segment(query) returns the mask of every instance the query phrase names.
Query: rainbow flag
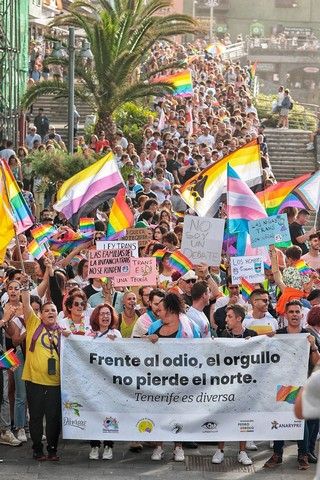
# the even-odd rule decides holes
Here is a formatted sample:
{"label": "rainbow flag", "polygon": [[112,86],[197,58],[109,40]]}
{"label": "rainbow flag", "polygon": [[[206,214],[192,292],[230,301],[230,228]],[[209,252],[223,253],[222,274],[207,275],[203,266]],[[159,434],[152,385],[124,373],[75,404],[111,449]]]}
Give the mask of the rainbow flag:
{"label": "rainbow flag", "polygon": [[27,249],[28,251],[34,258],[39,259],[47,252],[46,246],[42,244],[44,243],[38,243],[38,241],[34,239],[27,245]]}
{"label": "rainbow flag", "polygon": [[106,235],[108,239],[115,234],[133,226],[134,222],[134,216],[130,208],[126,202],[126,190],[123,186],[118,192],[116,196],[112,205],[110,213],[109,218]]}
{"label": "rainbow flag", "polygon": [[15,230],[16,234],[22,233],[30,228],[34,223],[32,218],[32,214],[20,190],[9,166],[6,160],[2,159],[1,158],[0,162],[2,178],[5,186],[6,186],[6,195],[8,198],[9,203],[13,218],[14,218]]}
{"label": "rainbow flag", "polygon": [[0,170],[0,199],[1,197],[0,206],[0,219],[1,224],[0,233],[0,260],[1,264],[4,261],[7,249],[8,246],[15,235],[15,220],[13,217],[11,210],[4,183],[3,177]]}
{"label": "rainbow flag", "polygon": [[294,268],[295,268],[300,272],[298,273],[305,274],[310,274],[315,271],[310,267],[301,259],[295,263]]}
{"label": "rainbow flag", "polygon": [[286,207],[290,206],[299,208],[306,208],[305,204],[302,201],[295,193],[295,189],[305,181],[311,177],[311,174],[305,174],[291,180],[280,182],[267,188],[267,189],[256,194],[259,200],[265,208],[268,215],[269,216],[275,215],[280,212]]}
{"label": "rainbow flag", "polygon": [[168,260],[169,264],[176,270],[178,271],[183,275],[193,268],[193,265],[188,258],[184,255],[182,253],[180,250],[177,250],[171,254]]}
{"label": "rainbow flag", "polygon": [[166,249],[159,249],[155,251],[152,256],[156,258],[157,262],[158,261],[162,260],[163,257],[167,251]]}
{"label": "rainbow flag", "polygon": [[81,234],[86,235],[93,235],[93,234],[95,230],[95,223],[94,218],[88,218],[84,217],[86,218],[80,218],[79,223],[79,229]]}
{"label": "rainbow flag", "polygon": [[57,211],[62,212],[66,219],[70,221],[73,226],[77,226],[80,218],[86,215],[97,207],[102,203],[114,197],[119,188],[124,186],[124,182],[113,154],[109,153],[104,157],[64,182],[57,193],[57,201],[54,207]]}
{"label": "rainbow flag", "polygon": [[254,286],[244,278],[241,278],[241,293],[244,301],[248,301],[251,294],[254,290]]}
{"label": "rainbow flag", "polygon": [[20,361],[17,357],[14,351],[14,349],[11,349],[7,351],[0,357],[0,368],[7,369],[9,369],[13,367],[17,367],[20,365]]}
{"label": "rainbow flag", "polygon": [[50,225],[39,225],[37,226],[31,230],[31,233],[34,239],[40,244],[47,241],[50,238],[55,234],[57,233],[57,229],[54,226]]}
{"label": "rainbow flag", "polygon": [[175,74],[158,77],[153,82],[160,83],[164,83],[171,84],[173,88],[173,95],[176,96],[187,97],[192,96],[193,92],[193,84],[192,79],[191,70],[188,69],[177,72]]}
{"label": "rainbow flag", "polygon": [[261,177],[262,173],[260,161],[260,147],[256,139],[233,152],[214,164],[209,166],[183,184],[179,189],[182,199],[200,216],[205,216],[210,210],[210,214],[214,215],[218,210],[221,196],[226,189],[227,183],[227,168],[228,162],[245,183],[252,187],[261,183]]}
{"label": "rainbow flag", "polygon": [[297,386],[285,385],[277,385],[277,388],[276,401],[279,401],[286,402],[290,404],[294,404],[300,391],[301,387]]}

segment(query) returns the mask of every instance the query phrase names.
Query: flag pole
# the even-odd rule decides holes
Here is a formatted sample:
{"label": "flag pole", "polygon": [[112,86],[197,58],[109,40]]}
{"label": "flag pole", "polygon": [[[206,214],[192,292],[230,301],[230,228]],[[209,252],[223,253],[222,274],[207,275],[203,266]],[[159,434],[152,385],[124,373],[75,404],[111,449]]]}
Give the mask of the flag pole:
{"label": "flag pole", "polygon": [[[20,245],[17,232],[16,231],[16,226],[14,225],[13,229],[14,227],[16,245],[18,248],[18,256],[21,267],[22,272],[26,274],[25,269],[21,251]],[[0,159],[0,164],[2,175],[3,182],[5,190],[9,205],[10,207],[9,195],[8,188],[6,182],[5,173],[3,168],[3,164],[1,160]]]}

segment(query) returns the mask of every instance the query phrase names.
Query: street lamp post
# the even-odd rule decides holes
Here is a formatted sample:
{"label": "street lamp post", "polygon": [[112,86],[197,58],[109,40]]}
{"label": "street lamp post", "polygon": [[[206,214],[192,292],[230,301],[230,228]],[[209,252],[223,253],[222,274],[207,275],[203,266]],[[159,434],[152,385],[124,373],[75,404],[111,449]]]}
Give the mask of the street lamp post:
{"label": "street lamp post", "polygon": [[198,3],[198,1],[197,0],[193,0],[192,9],[192,16],[194,20],[196,16],[196,6]]}
{"label": "street lamp post", "polygon": [[213,22],[214,18],[213,14],[214,12],[213,8],[219,6],[219,0],[209,0],[207,3],[207,4],[210,8],[210,14],[209,33],[209,39],[211,43],[213,36]]}
{"label": "street lamp post", "polygon": [[74,141],[74,97],[75,63],[75,34],[74,27],[69,27],[69,31],[68,52],[69,56],[68,71],[68,153],[73,153]]}

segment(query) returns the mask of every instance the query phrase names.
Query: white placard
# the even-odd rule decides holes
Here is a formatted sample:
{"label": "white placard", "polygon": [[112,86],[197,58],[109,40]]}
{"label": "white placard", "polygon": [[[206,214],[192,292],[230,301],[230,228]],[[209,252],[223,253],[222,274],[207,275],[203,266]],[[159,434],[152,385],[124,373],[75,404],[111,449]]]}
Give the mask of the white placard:
{"label": "white placard", "polygon": [[295,418],[293,413],[292,396],[306,380],[310,345],[305,334],[288,334],[271,337],[263,336],[246,339],[160,339],[155,345],[148,340],[136,339],[114,339],[73,336],[62,338],[61,364],[62,382],[63,435],[66,439],[141,441],[223,441],[289,439],[303,439],[304,422]]}
{"label": "white placard", "polygon": [[132,257],[138,258],[139,256],[138,241],[129,241],[121,240],[119,241],[97,241],[96,244],[97,250],[114,249],[120,249],[131,248],[132,252]]}
{"label": "white placard", "polygon": [[264,268],[264,264],[262,256],[240,256],[236,257],[230,257],[231,268],[232,284],[241,284],[241,278],[244,278],[251,283],[259,283],[265,281]]}
{"label": "white placard", "polygon": [[210,266],[216,266],[220,265],[221,259],[221,253],[223,240],[225,220],[206,217],[197,217],[188,215],[184,217],[183,233],[181,247],[182,252],[193,264],[197,265],[204,262]]}

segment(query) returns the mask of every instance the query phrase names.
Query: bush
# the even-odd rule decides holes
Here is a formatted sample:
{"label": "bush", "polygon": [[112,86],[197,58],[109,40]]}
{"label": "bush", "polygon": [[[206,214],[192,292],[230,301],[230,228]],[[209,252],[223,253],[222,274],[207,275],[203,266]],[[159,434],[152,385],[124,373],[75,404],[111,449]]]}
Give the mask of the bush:
{"label": "bush", "polygon": [[41,178],[45,181],[48,180],[54,183],[66,180],[75,174],[92,164],[97,160],[95,157],[85,158],[81,153],[71,155],[64,151],[60,150],[50,151],[45,151],[41,152],[37,151],[30,153],[28,157],[31,159],[32,167],[35,177]]}
{"label": "bush", "polygon": [[128,102],[116,111],[114,115],[114,120],[116,123],[118,128],[120,128],[123,132],[128,141],[133,143],[139,149],[141,148],[143,135],[143,128],[147,123],[150,116],[154,118],[156,117],[156,113],[145,107],[136,103]]}
{"label": "bush", "polygon": [[[308,130],[312,131],[316,129],[317,122],[314,113],[306,108],[302,105],[298,103],[294,99],[294,105],[292,109],[289,114],[289,122],[290,128],[297,129]],[[276,99],[276,95],[269,95],[259,94],[255,99],[255,105],[257,109],[259,117],[267,127],[275,128],[277,124],[279,115],[272,113],[272,102]]]}

